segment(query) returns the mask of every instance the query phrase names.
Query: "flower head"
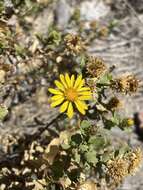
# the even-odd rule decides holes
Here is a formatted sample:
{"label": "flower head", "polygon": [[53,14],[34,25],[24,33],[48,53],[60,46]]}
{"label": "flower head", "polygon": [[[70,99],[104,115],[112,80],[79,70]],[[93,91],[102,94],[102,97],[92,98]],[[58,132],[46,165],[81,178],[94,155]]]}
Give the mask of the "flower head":
{"label": "flower head", "polygon": [[120,78],[115,79],[115,81],[113,81],[112,87],[116,89],[117,91],[122,92],[127,94],[128,93],[133,93],[137,92],[139,85],[139,80],[133,75],[125,75]]}
{"label": "flower head", "polygon": [[60,110],[61,114],[62,113],[67,111],[67,114],[69,118],[72,118],[73,116],[74,111],[73,110],[73,106],[75,106],[80,113],[84,115],[86,112],[86,111],[88,108],[87,104],[85,102],[86,100],[90,100],[92,98],[92,94],[90,88],[84,86],[86,80],[82,79],[82,75],[79,75],[76,80],[74,75],[73,74],[70,78],[68,74],[63,75],[62,73],[60,76],[60,81],[56,80],[55,79],[55,84],[57,88],[58,89],[49,88],[49,92],[50,92],[55,95],[51,97],[51,102],[52,100],[51,107],[55,107],[61,105]]}
{"label": "flower head", "polygon": [[65,41],[66,46],[66,50],[68,54],[71,53],[72,55],[76,55],[80,53],[85,49],[84,44],[82,41],[82,39],[77,35],[71,34],[67,34],[65,37],[64,41]]}
{"label": "flower head", "polygon": [[122,105],[122,102],[115,96],[111,98],[107,104],[108,105],[106,105],[109,110],[117,110],[117,109],[122,107],[123,103]]}
{"label": "flower head", "polygon": [[100,77],[105,73],[107,69],[103,61],[104,60],[102,60],[99,58],[91,56],[92,57],[88,57],[87,64],[87,72],[93,77],[99,78]]}
{"label": "flower head", "polygon": [[141,156],[143,156],[142,152],[140,148],[137,148],[131,152],[128,157],[129,162],[129,166],[128,170],[130,174],[134,174],[141,165],[141,162],[143,157]]}
{"label": "flower head", "polygon": [[125,176],[127,176],[128,172],[128,163],[125,162],[127,161],[122,158],[116,158],[112,160],[109,160],[107,163],[107,174],[113,179],[113,183],[116,185],[117,185],[122,181]]}

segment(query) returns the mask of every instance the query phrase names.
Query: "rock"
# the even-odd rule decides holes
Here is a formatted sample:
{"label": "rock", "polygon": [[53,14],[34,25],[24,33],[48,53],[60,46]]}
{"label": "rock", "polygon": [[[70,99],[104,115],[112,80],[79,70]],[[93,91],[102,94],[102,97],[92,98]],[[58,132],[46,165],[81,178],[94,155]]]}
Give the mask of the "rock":
{"label": "rock", "polygon": [[143,11],[143,0],[129,0],[129,4],[130,2],[131,4],[136,11],[140,13],[142,13]]}
{"label": "rock", "polygon": [[66,28],[67,25],[71,16],[71,8],[69,4],[68,4],[66,0],[59,0],[56,7],[55,11],[56,23],[59,29],[63,29]]}
{"label": "rock", "polygon": [[33,22],[33,32],[35,33],[39,33],[45,35],[47,34],[48,30],[50,25],[52,25],[54,19],[54,15],[52,9],[51,10],[49,6],[48,8],[43,9],[42,13],[41,11],[40,13],[37,17]]}
{"label": "rock", "polygon": [[86,1],[82,2],[80,8],[81,14],[81,18],[87,20],[96,20],[107,15],[110,9],[109,6],[108,6],[101,0],[102,1],[96,0],[92,0],[90,1]]}

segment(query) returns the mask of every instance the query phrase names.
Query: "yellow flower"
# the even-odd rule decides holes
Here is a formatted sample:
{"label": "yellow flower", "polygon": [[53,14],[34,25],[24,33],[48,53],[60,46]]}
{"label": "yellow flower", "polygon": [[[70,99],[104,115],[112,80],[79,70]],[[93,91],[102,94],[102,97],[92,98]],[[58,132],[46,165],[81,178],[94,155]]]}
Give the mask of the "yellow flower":
{"label": "yellow flower", "polygon": [[58,89],[49,88],[49,92],[50,92],[55,95],[51,97],[51,102],[52,100],[51,107],[55,107],[61,104],[60,111],[62,113],[67,111],[67,114],[69,118],[72,118],[74,113],[74,109],[73,107],[74,105],[81,114],[85,115],[86,111],[88,108],[87,104],[85,102],[86,100],[90,100],[92,98],[92,94],[90,89],[91,88],[83,86],[85,85],[85,81],[86,80],[82,79],[82,75],[79,75],[76,80],[74,75],[73,74],[70,78],[68,74],[63,75],[62,73],[60,76],[60,81],[56,80],[55,79],[55,84],[57,88]]}

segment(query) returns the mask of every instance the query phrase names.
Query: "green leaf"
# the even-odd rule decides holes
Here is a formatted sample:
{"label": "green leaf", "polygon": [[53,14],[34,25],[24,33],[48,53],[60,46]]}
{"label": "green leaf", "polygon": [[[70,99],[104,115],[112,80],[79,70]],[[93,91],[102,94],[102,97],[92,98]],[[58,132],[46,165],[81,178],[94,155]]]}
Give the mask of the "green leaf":
{"label": "green leaf", "polygon": [[90,128],[91,126],[91,122],[87,120],[84,120],[81,122],[81,126],[80,127],[85,130]]}
{"label": "green leaf", "polygon": [[118,26],[119,23],[118,22],[115,18],[114,20],[113,20],[110,22],[108,27],[110,31],[113,29],[114,29],[114,27]]}
{"label": "green leaf", "polygon": [[0,120],[2,121],[8,113],[8,111],[6,107],[1,105],[0,106]]}
{"label": "green leaf", "polygon": [[17,55],[24,56],[25,56],[26,52],[26,49],[20,45],[18,44],[13,45],[15,46],[15,48]]}
{"label": "green leaf", "polygon": [[61,144],[61,147],[65,150],[66,150],[70,148],[70,145],[68,144]]}
{"label": "green leaf", "polygon": [[72,20],[79,21],[81,16],[80,11],[80,9],[79,8],[75,8],[74,12],[71,18]]}
{"label": "green leaf", "polygon": [[112,75],[109,73],[108,73],[104,75],[97,81],[98,84],[102,84],[102,85],[106,84],[110,84],[110,83],[112,79]]}
{"label": "green leaf", "polygon": [[58,179],[63,176],[64,170],[64,165],[62,161],[58,160],[57,160],[53,163],[52,168],[52,172],[54,176],[55,179]]}
{"label": "green leaf", "polygon": [[126,143],[125,145],[121,145],[123,146],[119,148],[120,149],[115,150],[114,155],[116,157],[123,157],[130,149],[130,148]]}
{"label": "green leaf", "polygon": [[79,148],[82,153],[87,152],[89,147],[87,146],[89,145],[81,144],[79,147]]}
{"label": "green leaf", "polygon": [[111,129],[112,127],[119,126],[120,121],[120,117],[114,112],[113,114],[112,112],[112,115],[111,119],[108,119],[104,118],[104,122],[106,130],[107,129]]}
{"label": "green leaf", "polygon": [[78,133],[71,136],[71,145],[74,146],[79,146],[80,145],[82,141],[82,137],[81,134]]}
{"label": "green leaf", "polygon": [[119,125],[120,121],[120,118],[116,113],[115,111],[113,114],[113,117],[111,118],[112,122],[113,122],[117,125]]}
{"label": "green leaf", "polygon": [[84,67],[86,63],[86,59],[85,55],[81,55],[80,60],[80,66],[83,68]]}
{"label": "green leaf", "polygon": [[90,163],[94,165],[95,166],[98,161],[96,155],[96,151],[90,151],[86,153],[85,152],[85,157],[88,163]]}
{"label": "green leaf", "polygon": [[80,161],[80,153],[79,155],[77,151],[74,156],[75,163],[76,161],[79,165]]}
{"label": "green leaf", "polygon": [[116,123],[111,120],[106,119],[104,122],[105,128],[110,130],[111,128],[116,126]]}
{"label": "green leaf", "polygon": [[105,146],[106,142],[104,137],[100,136],[92,136],[91,138],[90,136],[89,143],[90,144],[91,144],[95,150],[97,150],[101,149]]}
{"label": "green leaf", "polygon": [[49,43],[55,43],[56,45],[60,45],[59,44],[61,40],[61,33],[55,30],[52,30],[49,34],[48,39]]}
{"label": "green leaf", "polygon": [[105,163],[113,157],[113,153],[109,152],[106,152],[102,154],[100,158],[101,161]]}

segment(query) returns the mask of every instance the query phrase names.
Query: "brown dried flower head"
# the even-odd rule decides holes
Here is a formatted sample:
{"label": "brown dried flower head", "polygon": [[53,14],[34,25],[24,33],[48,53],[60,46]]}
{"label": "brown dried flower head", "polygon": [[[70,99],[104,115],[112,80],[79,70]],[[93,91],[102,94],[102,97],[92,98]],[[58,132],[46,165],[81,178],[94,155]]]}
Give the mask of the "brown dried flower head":
{"label": "brown dried flower head", "polygon": [[107,105],[107,108],[111,110],[115,110],[122,107],[123,105],[121,101],[116,97],[112,97],[109,101]]}
{"label": "brown dried flower head", "polygon": [[95,57],[92,56],[88,58],[87,65],[87,72],[93,77],[99,78],[100,77],[106,72],[107,68],[104,63],[102,59]]}
{"label": "brown dried flower head", "polygon": [[107,37],[109,33],[109,29],[106,27],[102,27],[99,31],[99,36],[103,37]]}
{"label": "brown dried flower head", "polygon": [[81,37],[77,36],[79,35],[72,34],[68,34],[66,35],[64,41],[65,39],[66,49],[66,53],[75,55],[81,53],[85,48],[85,47],[82,41]]}
{"label": "brown dried flower head", "polygon": [[138,90],[139,84],[139,79],[138,81],[134,75],[126,75],[122,77],[117,79],[114,81],[113,80],[112,87],[116,89],[117,91],[122,92],[127,94],[128,93],[134,93]]}
{"label": "brown dried flower head", "polygon": [[142,159],[142,155],[143,157],[142,152],[140,148],[138,148],[136,149],[132,152],[130,154],[128,158],[129,162],[129,166],[128,171],[129,174],[134,174],[140,166]]}
{"label": "brown dried flower head", "polygon": [[119,184],[122,180],[128,173],[128,166],[126,161],[122,158],[117,158],[113,160],[109,160],[107,164],[107,168],[108,170],[107,174],[112,178],[115,184]]}
{"label": "brown dried flower head", "polygon": [[5,34],[6,34],[7,31],[8,33],[8,29],[7,22],[1,19],[0,22],[0,37],[2,33]]}
{"label": "brown dried flower head", "polygon": [[95,20],[94,20],[90,22],[90,25],[91,29],[96,30],[97,28],[98,22]]}

